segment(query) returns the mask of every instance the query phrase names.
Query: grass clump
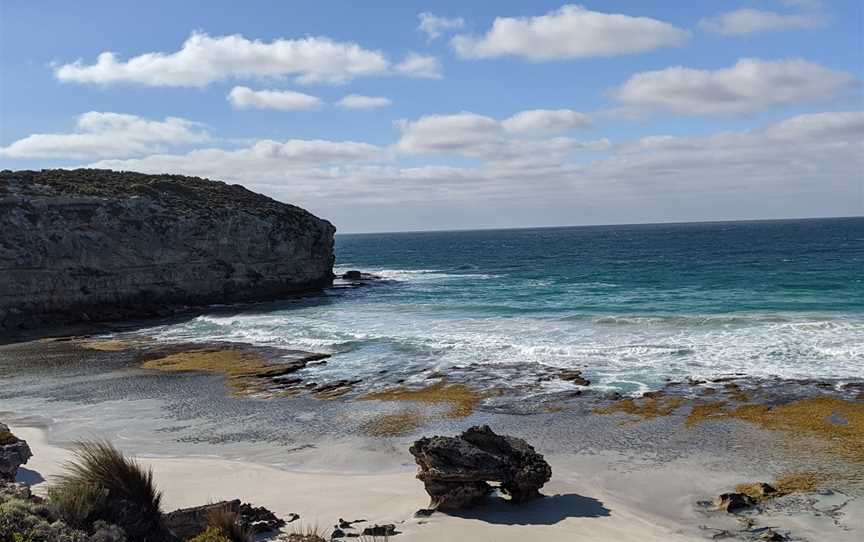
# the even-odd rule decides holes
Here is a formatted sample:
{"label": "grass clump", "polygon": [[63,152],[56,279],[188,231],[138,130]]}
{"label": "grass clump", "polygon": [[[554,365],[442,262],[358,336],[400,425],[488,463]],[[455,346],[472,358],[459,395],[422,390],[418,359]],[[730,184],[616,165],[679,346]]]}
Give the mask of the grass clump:
{"label": "grass clump", "polygon": [[229,542],[251,542],[252,538],[252,533],[240,524],[238,516],[236,512],[223,508],[213,509],[207,516],[208,530],[216,529]]}
{"label": "grass clump", "polygon": [[142,467],[135,461],[126,457],[108,441],[80,442],[75,451],[75,459],[66,464],[66,472],[49,492],[49,501],[55,514],[65,522],[92,532],[98,522],[120,525],[130,540],[156,541],[169,538],[163,525],[160,507],[162,495],[155,485],[151,471]]}
{"label": "grass clump", "polygon": [[215,527],[208,527],[205,531],[191,539],[187,542],[232,542],[232,540],[221,530]]}

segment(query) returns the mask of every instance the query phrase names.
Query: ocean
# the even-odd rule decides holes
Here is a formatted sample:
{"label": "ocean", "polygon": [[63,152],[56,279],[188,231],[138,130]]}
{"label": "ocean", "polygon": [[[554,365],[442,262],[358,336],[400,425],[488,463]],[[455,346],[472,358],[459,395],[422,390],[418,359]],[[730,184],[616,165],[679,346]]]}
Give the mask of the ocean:
{"label": "ocean", "polygon": [[[337,235],[337,273],[354,268],[383,278],[355,288],[341,281],[329,292],[270,307],[206,314],[187,321],[143,329],[138,333],[166,341],[231,341],[333,354],[328,364],[313,368],[323,378],[371,378],[384,372],[401,382],[421,382],[433,373],[474,370],[486,385],[514,382],[543,367],[580,368],[596,388],[634,394],[658,387],[669,380],[739,374],[757,377],[848,379],[864,375],[864,218],[578,227],[501,230]],[[563,384],[556,380],[547,384],[550,391]]]}

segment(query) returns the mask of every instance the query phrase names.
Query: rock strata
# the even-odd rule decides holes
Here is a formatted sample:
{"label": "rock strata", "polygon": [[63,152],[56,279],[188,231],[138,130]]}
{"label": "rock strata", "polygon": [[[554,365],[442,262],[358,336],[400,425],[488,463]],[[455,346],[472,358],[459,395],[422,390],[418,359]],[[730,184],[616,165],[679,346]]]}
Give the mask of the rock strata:
{"label": "rock strata", "polygon": [[20,439],[11,433],[7,425],[0,422],[0,481],[14,481],[19,466],[25,464],[32,457],[32,453],[26,441]]}
{"label": "rock strata", "polygon": [[164,315],[192,306],[274,299],[284,295],[322,288],[332,283],[334,226],[300,208],[279,202],[236,185],[190,177],[83,169],[79,170],[0,171],[0,331],[23,327]]}
{"label": "rock strata", "polygon": [[445,510],[459,509],[476,503],[493,490],[489,482],[499,482],[501,490],[515,503],[523,502],[540,496],[539,490],[551,477],[551,468],[542,455],[522,439],[496,434],[487,426],[476,426],[465,431],[458,437],[435,436],[418,440],[409,449],[419,467],[417,478],[422,481],[431,498],[430,508]]}

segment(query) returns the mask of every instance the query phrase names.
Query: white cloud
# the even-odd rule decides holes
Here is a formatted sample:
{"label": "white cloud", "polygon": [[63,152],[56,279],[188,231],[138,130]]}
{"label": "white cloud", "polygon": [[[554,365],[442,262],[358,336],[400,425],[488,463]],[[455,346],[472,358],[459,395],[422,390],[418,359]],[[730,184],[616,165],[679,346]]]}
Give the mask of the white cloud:
{"label": "white cloud", "polygon": [[269,77],[294,77],[300,83],[343,83],[357,77],[386,74],[391,65],[382,52],[365,49],[356,43],[335,41],[326,37],[308,37],[300,39],[278,39],[268,42],[250,40],[239,34],[216,37],[211,37],[205,33],[195,32],[183,44],[180,50],[172,53],[153,52],[136,56],[124,62],[111,52],[102,52],[94,64],[85,64],[82,60],[56,67],[55,74],[59,80],[67,82],[100,84],[131,83],[153,86],[186,86],[201,87],[217,81],[233,78]]}
{"label": "white cloud", "polygon": [[392,104],[391,100],[385,97],[373,97],[354,94],[350,94],[337,101],[336,105],[343,108],[352,109],[374,109],[386,107]]}
{"label": "white cloud", "polygon": [[320,108],[321,100],[317,97],[289,90],[254,90],[244,86],[235,86],[226,97],[232,106],[238,109],[267,109],[290,110],[310,110]]}
{"label": "white cloud", "polygon": [[[343,230],[499,226],[655,220],[683,220],[831,214],[860,214],[862,193],[861,173],[864,168],[864,111],[799,115],[758,129],[694,137],[651,136],[615,145],[601,158],[587,161],[558,150],[574,144],[565,138],[519,140],[531,148],[518,159],[500,160],[497,154],[475,154],[478,164],[467,166],[418,165],[405,168],[379,147],[357,142],[295,141],[282,142],[264,141],[239,150],[204,149],[184,154],[164,154],[129,160],[104,160],[89,165],[155,173],[178,172],[237,182],[277,198],[298,203],[334,221]],[[412,143],[417,150],[461,156],[501,136],[494,119],[465,113],[457,115],[426,117],[403,125],[416,137]],[[449,126],[464,144],[448,146],[446,139],[438,138]],[[542,160],[547,151],[556,156],[554,160]]]}
{"label": "white cloud", "polygon": [[772,31],[799,29],[810,29],[824,27],[827,23],[826,17],[820,14],[782,14],[774,12],[752,9],[740,9],[700,20],[699,26],[707,32],[727,36],[743,36]]}
{"label": "white cloud", "polygon": [[92,111],[81,115],[77,119],[75,132],[55,134],[33,134],[0,149],[0,156],[12,158],[89,159],[104,157],[124,157],[152,153],[168,147],[206,142],[210,139],[209,134],[197,123],[182,118],[168,117],[161,121],[148,120],[134,115]]}
{"label": "white cloud", "polygon": [[435,56],[423,55],[412,52],[407,54],[403,61],[396,66],[394,70],[409,77],[420,78],[438,79],[442,78],[440,61]]}
{"label": "white cloud", "polygon": [[458,30],[463,28],[465,24],[464,18],[449,18],[437,16],[428,12],[424,12],[417,15],[420,22],[418,26],[419,30],[425,33],[430,41],[436,39],[441,36],[445,31]]}
{"label": "white cloud", "polygon": [[549,110],[540,109],[521,112],[503,121],[502,126],[510,133],[538,133],[543,134],[563,132],[579,128],[584,128],[591,125],[591,119],[586,115],[569,109]]}
{"label": "white cloud", "polygon": [[827,101],[852,88],[858,83],[851,73],[829,69],[817,64],[799,59],[771,61],[756,59],[741,59],[732,67],[713,71],[687,68],[681,66],[655,71],[637,73],[622,85],[612,90],[610,95],[627,105],[654,110],[661,110],[683,115],[744,115],[774,107]]}
{"label": "white cloud", "polygon": [[480,37],[465,35],[456,36],[450,41],[457,54],[465,58],[488,58],[504,56],[517,56],[533,61],[546,61],[573,58],[604,57],[647,52],[664,47],[675,47],[683,45],[688,39],[689,33],[670,24],[651,18],[596,12],[577,5],[567,5],[541,16],[516,18],[498,16],[486,34]]}
{"label": "white cloud", "polygon": [[395,147],[398,152],[409,154],[450,154],[495,161],[521,160],[526,161],[549,161],[560,160],[576,150],[602,150],[610,146],[607,140],[584,142],[562,137],[547,139],[522,139],[515,136],[522,135],[546,135],[585,125],[581,114],[567,110],[552,111],[548,110],[536,110],[519,113],[503,121],[468,112],[446,115],[428,115],[414,121],[401,121],[397,124],[402,134]]}

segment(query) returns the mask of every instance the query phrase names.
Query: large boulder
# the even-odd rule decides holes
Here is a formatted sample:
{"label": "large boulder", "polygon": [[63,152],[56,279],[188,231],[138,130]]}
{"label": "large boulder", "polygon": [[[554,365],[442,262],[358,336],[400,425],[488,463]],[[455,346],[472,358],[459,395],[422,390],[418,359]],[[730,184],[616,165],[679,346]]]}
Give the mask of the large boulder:
{"label": "large boulder", "polygon": [[542,455],[538,453],[524,440],[495,433],[486,425],[470,428],[457,437],[435,436],[418,440],[409,449],[419,467],[417,477],[422,481],[431,498],[431,508],[453,510],[474,504],[493,490],[489,482],[498,482],[502,491],[515,503],[523,502],[540,496],[539,489],[551,478],[551,468]]}
{"label": "large boulder", "polygon": [[14,481],[19,466],[26,463],[32,457],[32,453],[26,441],[20,439],[11,433],[7,425],[0,422],[0,481]]}
{"label": "large boulder", "polygon": [[332,284],[334,226],[302,209],[250,191],[239,185],[177,175],[153,175],[105,170],[83,169],[76,170],[0,171],[0,330],[49,324],[159,316],[191,306],[274,299],[287,294],[318,289]]}

